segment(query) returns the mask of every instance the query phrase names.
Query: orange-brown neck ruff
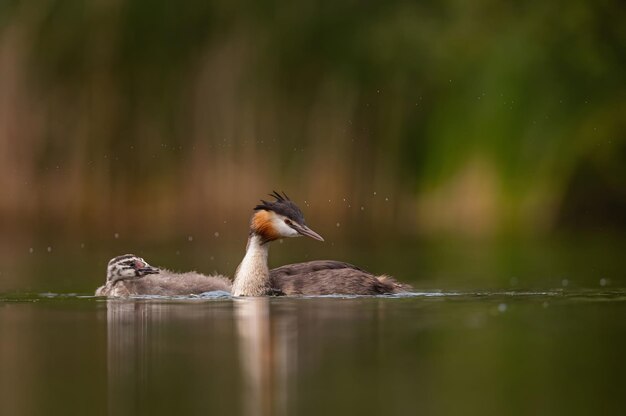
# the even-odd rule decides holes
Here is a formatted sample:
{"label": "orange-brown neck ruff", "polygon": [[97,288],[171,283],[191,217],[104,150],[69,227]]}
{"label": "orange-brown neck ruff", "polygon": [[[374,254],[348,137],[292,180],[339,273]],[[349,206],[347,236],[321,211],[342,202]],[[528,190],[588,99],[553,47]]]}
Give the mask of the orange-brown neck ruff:
{"label": "orange-brown neck ruff", "polygon": [[263,240],[265,242],[273,241],[280,238],[280,236],[274,227],[272,223],[272,219],[275,214],[269,211],[264,210],[260,210],[252,217],[251,226],[251,231],[255,233],[260,236]]}

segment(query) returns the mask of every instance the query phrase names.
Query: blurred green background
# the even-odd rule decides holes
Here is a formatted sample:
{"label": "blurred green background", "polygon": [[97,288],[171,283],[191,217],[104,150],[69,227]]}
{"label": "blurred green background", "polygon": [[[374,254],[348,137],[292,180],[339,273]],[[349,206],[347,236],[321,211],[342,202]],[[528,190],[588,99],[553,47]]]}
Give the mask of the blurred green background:
{"label": "blurred green background", "polygon": [[[500,276],[507,286],[519,271],[535,275],[545,284],[561,284],[568,269],[594,271],[594,285],[607,271],[611,280],[622,278],[626,205],[626,8],[618,1],[499,2],[495,1],[262,1],[22,1],[0,1],[0,211],[0,289],[56,288],[88,291],[101,281],[107,258],[122,252],[138,252],[156,264],[232,274],[245,245],[247,221],[255,202],[274,189],[283,190],[302,206],[310,226],[328,238],[326,244],[291,242],[272,254],[275,263],[321,257],[340,258],[397,275],[421,268],[406,279],[459,274]],[[54,270],[55,280],[30,283],[43,270]],[[81,281],[72,271],[72,265],[91,274]],[[541,247],[558,240],[555,257]],[[440,256],[433,240],[453,249]],[[566,265],[553,273],[554,258]],[[534,252],[526,257],[518,244]]]}

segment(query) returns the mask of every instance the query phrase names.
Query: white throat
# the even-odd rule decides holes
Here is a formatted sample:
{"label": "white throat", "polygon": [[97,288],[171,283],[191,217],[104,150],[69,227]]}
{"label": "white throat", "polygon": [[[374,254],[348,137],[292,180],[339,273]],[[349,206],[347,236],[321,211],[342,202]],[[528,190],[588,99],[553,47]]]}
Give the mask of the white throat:
{"label": "white throat", "polygon": [[235,274],[232,290],[232,296],[265,296],[270,288],[269,276],[268,257],[269,243],[263,244],[260,235],[252,234],[248,241],[246,253]]}

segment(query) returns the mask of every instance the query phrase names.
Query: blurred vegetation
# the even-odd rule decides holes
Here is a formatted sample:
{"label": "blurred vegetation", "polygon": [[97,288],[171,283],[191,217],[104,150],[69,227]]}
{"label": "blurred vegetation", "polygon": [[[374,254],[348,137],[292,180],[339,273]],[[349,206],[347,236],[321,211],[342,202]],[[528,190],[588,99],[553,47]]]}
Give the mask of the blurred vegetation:
{"label": "blurred vegetation", "polygon": [[305,207],[305,214],[323,232],[370,231],[420,235],[538,235],[566,229],[623,230],[626,224],[626,9],[619,1],[496,2],[491,0],[401,1],[188,1],[144,0],[70,1],[64,0],[2,1],[0,7],[0,222],[4,232],[48,231],[64,235],[109,235],[118,230],[150,239],[197,233],[245,235],[244,218],[257,200],[273,189],[284,190]]}

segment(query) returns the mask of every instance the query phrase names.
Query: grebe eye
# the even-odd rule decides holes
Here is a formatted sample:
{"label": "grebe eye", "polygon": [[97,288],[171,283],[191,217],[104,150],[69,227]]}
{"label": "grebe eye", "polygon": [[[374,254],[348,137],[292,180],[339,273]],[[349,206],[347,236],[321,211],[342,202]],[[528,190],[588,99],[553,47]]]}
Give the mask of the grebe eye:
{"label": "grebe eye", "polygon": [[288,219],[286,219],[284,220],[285,224],[288,224],[286,225],[290,226],[292,225],[292,221]]}

